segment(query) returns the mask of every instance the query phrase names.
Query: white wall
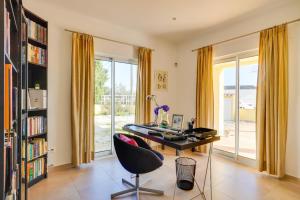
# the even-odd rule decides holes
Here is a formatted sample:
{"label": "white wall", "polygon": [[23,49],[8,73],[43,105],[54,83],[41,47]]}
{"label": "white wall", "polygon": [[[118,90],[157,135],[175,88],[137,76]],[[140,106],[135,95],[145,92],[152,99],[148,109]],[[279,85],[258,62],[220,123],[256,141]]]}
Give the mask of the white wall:
{"label": "white wall", "polygon": [[300,22],[293,24],[289,25],[289,86],[289,105],[288,128],[287,148],[286,157],[286,169],[288,174],[300,178],[300,125],[299,121],[300,117],[300,66]]}
{"label": "white wall", "polygon": [[[49,148],[53,148],[56,150],[49,154],[49,158],[50,164],[57,165],[67,164],[71,162],[71,139],[70,116],[71,59],[71,33],[64,31],[65,28],[95,35],[147,47],[154,49],[152,62],[153,70],[160,69],[165,70],[169,72],[169,90],[166,92],[161,92],[153,91],[153,93],[159,95],[159,102],[168,104],[171,108],[175,108],[176,90],[176,68],[174,68],[175,56],[175,47],[156,38],[151,37],[146,34],[130,30],[123,27],[113,25],[100,20],[80,15],[80,14],[53,5],[35,0],[23,0],[25,7],[48,21],[49,29],[49,56],[48,60],[49,96],[48,130]],[[95,53],[99,55],[115,57],[125,59],[136,59],[136,48],[129,46],[101,40],[95,39]]]}
{"label": "white wall", "polygon": [[[177,85],[178,93],[177,108],[179,112],[190,118],[195,116],[196,64],[196,52],[191,52],[192,49],[208,45],[213,43],[253,32],[292,20],[300,17],[300,1],[296,1],[293,3],[276,8],[272,8],[269,13],[267,9],[263,14],[258,13],[233,24],[216,28],[215,29],[188,40],[182,43],[178,46],[178,60],[179,64],[177,78],[181,83]],[[299,80],[300,72],[300,58],[299,54],[300,46],[300,23],[298,22],[297,24],[289,25],[289,51],[290,55],[289,62],[289,80],[290,84],[289,99],[289,121],[288,128],[287,151],[286,166],[287,174],[298,177],[300,177],[300,126],[298,122],[300,117],[300,107],[299,103],[300,91],[300,84]],[[259,34],[255,34],[250,36],[229,42],[214,46],[214,51],[215,57],[223,56],[258,48],[259,40]]]}

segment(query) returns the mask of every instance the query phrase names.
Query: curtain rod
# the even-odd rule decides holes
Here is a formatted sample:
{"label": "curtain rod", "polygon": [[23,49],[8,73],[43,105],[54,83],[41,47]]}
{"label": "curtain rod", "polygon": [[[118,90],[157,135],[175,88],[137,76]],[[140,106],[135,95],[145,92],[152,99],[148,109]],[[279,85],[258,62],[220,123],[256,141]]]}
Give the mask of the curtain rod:
{"label": "curtain rod", "polygon": [[[108,41],[116,43],[125,45],[130,46],[136,47],[139,48],[139,47],[148,48],[146,47],[140,46],[133,44],[120,41],[111,39],[98,36],[94,35],[92,35],[93,37],[99,39]],[[65,29],[65,31],[73,33],[77,33],[86,34],[86,33],[75,31],[67,29]],[[153,51],[154,51],[154,49],[150,49]]]}
{"label": "curtain rod", "polygon": [[[250,35],[259,33],[263,30],[267,30],[266,29],[262,29],[262,30],[257,31],[246,34],[239,36],[235,37],[225,40],[211,44],[213,46],[228,42],[234,40],[249,36]],[[293,20],[286,23],[284,24],[289,24],[294,23],[300,21],[300,18]],[[194,52],[202,48],[202,47],[194,49],[191,51]]]}

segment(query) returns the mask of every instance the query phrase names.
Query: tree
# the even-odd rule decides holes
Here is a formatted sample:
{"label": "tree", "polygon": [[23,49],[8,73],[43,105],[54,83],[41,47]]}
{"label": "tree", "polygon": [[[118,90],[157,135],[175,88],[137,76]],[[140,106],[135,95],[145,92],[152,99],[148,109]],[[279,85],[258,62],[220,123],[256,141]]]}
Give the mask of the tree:
{"label": "tree", "polygon": [[105,94],[109,91],[107,87],[104,86],[105,82],[107,81],[109,77],[108,76],[108,70],[104,68],[102,62],[98,60],[96,60],[95,63],[95,103],[98,104],[100,103],[101,97],[101,96]]}

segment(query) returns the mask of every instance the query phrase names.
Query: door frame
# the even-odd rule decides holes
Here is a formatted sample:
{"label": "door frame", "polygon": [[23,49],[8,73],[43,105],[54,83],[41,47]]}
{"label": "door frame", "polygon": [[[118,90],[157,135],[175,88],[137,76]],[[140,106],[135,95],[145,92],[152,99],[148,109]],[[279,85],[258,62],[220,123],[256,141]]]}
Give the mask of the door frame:
{"label": "door frame", "polygon": [[229,62],[235,61],[236,65],[236,86],[235,111],[236,109],[235,116],[235,152],[233,153],[218,149],[217,150],[214,146],[213,152],[217,154],[231,159],[248,166],[255,167],[256,165],[256,159],[253,159],[249,158],[239,155],[239,121],[240,115],[239,110],[240,88],[240,60],[243,59],[251,57],[258,56],[258,49],[253,49],[255,50],[251,50],[225,56],[218,57],[214,59],[213,64],[214,65]]}

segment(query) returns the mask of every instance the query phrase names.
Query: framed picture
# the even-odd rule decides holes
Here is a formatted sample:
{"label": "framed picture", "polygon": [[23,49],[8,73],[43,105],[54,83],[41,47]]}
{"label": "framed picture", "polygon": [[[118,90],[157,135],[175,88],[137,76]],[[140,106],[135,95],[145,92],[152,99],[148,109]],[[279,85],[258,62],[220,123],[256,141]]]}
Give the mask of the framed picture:
{"label": "framed picture", "polygon": [[155,82],[155,89],[159,91],[167,91],[168,89],[168,73],[167,71],[163,71],[157,70],[157,72],[156,70],[154,74]]}
{"label": "framed picture", "polygon": [[181,130],[182,128],[184,119],[183,115],[175,114],[173,114],[172,117],[172,128],[174,129]]}

